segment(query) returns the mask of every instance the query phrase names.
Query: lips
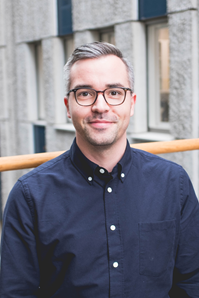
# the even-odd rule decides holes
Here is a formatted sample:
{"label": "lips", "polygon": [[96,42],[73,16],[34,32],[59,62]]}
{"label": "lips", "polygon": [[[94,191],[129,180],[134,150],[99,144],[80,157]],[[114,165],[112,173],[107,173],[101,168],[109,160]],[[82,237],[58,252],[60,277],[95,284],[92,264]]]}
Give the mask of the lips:
{"label": "lips", "polygon": [[95,128],[99,128],[104,129],[110,127],[108,126],[112,126],[110,125],[116,122],[115,121],[113,122],[114,121],[100,120],[92,120],[94,121],[89,121],[88,124],[89,124],[93,127]]}
{"label": "lips", "polygon": [[113,124],[117,123],[118,121],[118,120],[117,116],[113,115],[93,115],[88,117],[84,120],[85,122],[85,123],[96,129],[104,129],[108,128]]}

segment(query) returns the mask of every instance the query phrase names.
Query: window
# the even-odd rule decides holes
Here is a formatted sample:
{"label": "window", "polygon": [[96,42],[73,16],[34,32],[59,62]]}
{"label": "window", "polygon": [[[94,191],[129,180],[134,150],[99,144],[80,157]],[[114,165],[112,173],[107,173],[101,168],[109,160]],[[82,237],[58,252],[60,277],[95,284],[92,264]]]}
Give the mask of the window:
{"label": "window", "polygon": [[29,58],[28,85],[28,90],[29,112],[29,119],[33,124],[33,131],[34,151],[35,153],[44,152],[45,150],[45,107],[44,94],[43,71],[43,60],[42,47],[41,42],[29,44],[29,54],[30,52]]}
{"label": "window", "polygon": [[165,0],[139,0],[139,19],[141,20],[145,20],[150,18],[154,18],[163,16],[167,14],[167,1]]}
{"label": "window", "polygon": [[149,129],[162,129],[169,130],[169,34],[168,27],[166,23],[150,25],[148,27],[148,92],[149,114]]}
{"label": "window", "polygon": [[[34,43],[35,59],[35,66],[36,84],[37,104],[37,120],[41,121],[45,120],[45,107],[44,96],[43,75],[43,65],[42,48],[41,43],[36,43],[35,45]],[[33,125],[34,133],[34,152],[37,153],[44,152],[46,151],[45,146],[45,126],[40,123],[40,125],[35,124]]]}
{"label": "window", "polygon": [[72,5],[71,0],[57,0],[58,14],[58,35],[61,36],[72,33]]}
{"label": "window", "polygon": [[37,153],[45,152],[46,151],[45,136],[45,126],[35,125],[33,126],[34,132],[34,152]]}
{"label": "window", "polygon": [[40,42],[38,43],[32,43],[28,44],[28,71],[27,75],[28,79],[28,94],[29,116],[30,121],[43,120],[45,119],[45,105],[44,96],[43,75],[43,62],[42,47]]}
{"label": "window", "polygon": [[44,120],[45,118],[45,107],[43,87],[43,67],[42,50],[41,43],[38,43],[34,45],[35,55],[35,64],[36,84],[37,102],[37,119],[40,120]]}

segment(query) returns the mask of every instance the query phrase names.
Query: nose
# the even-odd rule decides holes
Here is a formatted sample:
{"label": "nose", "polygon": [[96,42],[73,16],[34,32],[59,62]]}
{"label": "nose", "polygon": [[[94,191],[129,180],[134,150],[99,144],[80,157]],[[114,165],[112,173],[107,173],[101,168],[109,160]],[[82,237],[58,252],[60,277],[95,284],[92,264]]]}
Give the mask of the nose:
{"label": "nose", "polygon": [[96,101],[95,102],[92,106],[92,111],[98,113],[96,112],[101,113],[103,113],[109,111],[110,107],[109,106],[105,100],[104,95],[103,97],[103,92],[98,92]]}

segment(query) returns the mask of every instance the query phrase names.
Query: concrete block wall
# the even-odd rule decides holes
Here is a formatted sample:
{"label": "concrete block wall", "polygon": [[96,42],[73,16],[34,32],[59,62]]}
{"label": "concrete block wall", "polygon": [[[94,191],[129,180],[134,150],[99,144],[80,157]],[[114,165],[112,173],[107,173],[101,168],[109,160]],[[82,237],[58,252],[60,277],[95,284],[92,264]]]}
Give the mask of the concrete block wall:
{"label": "concrete block wall", "polygon": [[[2,109],[0,113],[0,135],[1,139],[0,148],[2,156],[11,155],[16,152],[17,143],[16,138],[16,110],[17,104],[15,96],[16,92],[16,86],[15,81],[16,77],[15,60],[16,62],[15,48],[13,36],[14,34],[13,30],[14,26],[12,3],[11,0],[6,1],[0,0],[0,16],[2,27],[1,25],[0,38],[0,66],[1,80],[0,84],[1,94],[0,100]],[[12,183],[15,178],[15,174],[16,173],[12,172],[1,174],[2,184],[2,196],[4,200],[3,205],[5,204],[5,199],[7,195],[7,185]]]}
{"label": "concrete block wall", "polygon": [[[138,0],[127,0],[129,1],[122,0],[118,1],[112,0],[103,0],[99,1],[85,0],[73,0],[73,27],[74,31],[92,30],[92,29],[108,27],[113,26],[118,23],[129,22],[127,21],[137,20],[138,16]],[[86,16],[80,18],[79,16]]]}
{"label": "concrete block wall", "polygon": [[[58,37],[56,0],[28,0],[24,1],[0,0],[0,103],[2,108],[0,112],[0,122],[1,142],[0,147],[2,156],[33,153],[33,123],[37,123],[36,105],[33,99],[34,91],[32,87],[34,78],[31,68],[31,44],[40,40],[42,48],[44,97],[46,134],[46,143],[47,151],[65,150],[69,149],[75,134],[70,124],[64,124],[66,117],[65,107],[63,101],[63,94],[62,69],[64,62],[63,39]],[[114,28],[116,45],[133,64],[135,73],[135,91],[137,95],[137,102],[134,115],[128,129],[129,140],[133,141],[131,135],[147,133],[147,81],[146,24],[138,20],[138,0],[103,0],[99,1],[87,0],[73,0],[72,5],[74,41],[75,46],[88,42],[99,40],[99,30],[110,27]],[[198,137],[199,124],[198,119],[199,114],[198,103],[198,0],[167,0],[170,43],[170,119],[171,125],[170,134],[175,138],[193,138]],[[192,179],[196,190],[198,193],[198,162],[199,156],[197,151],[165,155],[163,156],[179,163],[185,167]],[[27,171],[14,171],[2,174],[3,197],[4,203],[12,186],[19,176]]]}
{"label": "concrete block wall", "polygon": [[[189,138],[199,138],[199,121],[199,98],[198,89],[199,85],[198,66],[198,36],[199,32],[198,15],[198,4],[196,0],[190,1],[171,0],[167,1],[168,9],[169,36],[170,40],[170,118],[171,132],[174,137],[178,139]],[[199,187],[198,183],[199,179],[199,155],[197,151],[174,154],[170,155],[170,158],[183,166],[188,172],[195,187],[196,192],[199,193]]]}

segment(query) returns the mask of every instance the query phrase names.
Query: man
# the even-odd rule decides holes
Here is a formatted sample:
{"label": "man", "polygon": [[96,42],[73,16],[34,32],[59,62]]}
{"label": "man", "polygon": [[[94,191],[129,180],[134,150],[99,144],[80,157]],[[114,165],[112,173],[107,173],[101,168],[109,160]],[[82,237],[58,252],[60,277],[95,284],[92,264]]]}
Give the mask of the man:
{"label": "man", "polygon": [[57,158],[42,165],[19,179],[11,192],[5,209],[2,248],[1,297],[26,297],[109,298],[136,298],[199,297],[199,205],[189,178],[180,166],[143,151],[131,149],[126,139],[126,131],[130,118],[133,114],[136,97],[133,91],[133,75],[132,68],[119,50],[110,44],[96,42],[82,46],[76,49],[65,67],[65,77],[67,84],[67,94],[65,101],[68,115],[72,120],[76,130],[76,138],[70,150]]}

